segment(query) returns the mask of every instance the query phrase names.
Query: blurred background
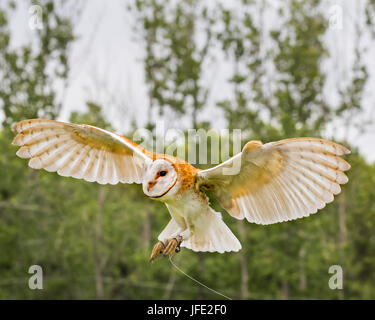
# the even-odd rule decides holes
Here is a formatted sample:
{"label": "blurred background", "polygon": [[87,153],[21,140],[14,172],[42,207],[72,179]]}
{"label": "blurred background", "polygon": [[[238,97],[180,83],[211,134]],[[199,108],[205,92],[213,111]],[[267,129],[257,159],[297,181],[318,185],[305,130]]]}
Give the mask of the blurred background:
{"label": "blurred background", "polygon": [[[211,203],[242,242],[243,248],[239,253],[195,253],[184,248],[175,258],[176,265],[205,284],[235,299],[375,299],[375,146],[374,113],[375,92],[375,0],[346,1],[310,0],[267,1],[263,0],[221,1],[172,0],[76,1],[16,1],[2,0],[0,6],[0,299],[218,299],[222,298],[196,284],[173,268],[167,259],[159,259],[150,266],[148,259],[157,236],[169,220],[169,214],[163,204],[146,199],[139,185],[103,186],[28,168],[26,161],[16,157],[11,124],[22,119],[41,117],[96,125],[131,137],[136,128],[154,129],[157,121],[163,120],[168,128],[242,129],[244,141],[259,139],[265,142],[297,136],[315,136],[334,140],[349,147],[353,152],[347,159],[353,167],[348,173],[349,181],[335,201],[315,215],[289,223],[261,226],[235,220],[222,210],[212,197]],[[30,290],[28,268],[36,264],[42,266],[44,274],[43,290]],[[328,287],[330,265],[340,265],[344,273],[343,290],[333,290]]]}

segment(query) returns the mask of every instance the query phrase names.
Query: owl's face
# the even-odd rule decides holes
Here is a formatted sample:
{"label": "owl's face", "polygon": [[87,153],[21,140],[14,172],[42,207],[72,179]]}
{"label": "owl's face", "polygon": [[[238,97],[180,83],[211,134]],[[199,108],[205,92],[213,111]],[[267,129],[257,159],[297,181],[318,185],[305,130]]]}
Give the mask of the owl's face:
{"label": "owl's face", "polygon": [[143,192],[148,196],[152,198],[157,199],[167,195],[172,192],[177,182],[177,173],[173,165],[168,161],[163,159],[159,159],[154,161],[148,165],[144,167],[143,180],[142,184],[143,188]]}

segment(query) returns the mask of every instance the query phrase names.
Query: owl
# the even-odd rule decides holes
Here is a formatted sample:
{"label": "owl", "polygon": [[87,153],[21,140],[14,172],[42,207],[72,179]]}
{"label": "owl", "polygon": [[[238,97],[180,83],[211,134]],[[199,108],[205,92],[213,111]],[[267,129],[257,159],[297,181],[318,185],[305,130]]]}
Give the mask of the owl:
{"label": "owl", "polygon": [[351,167],[341,156],[350,153],[348,149],[336,143],[317,138],[294,138],[263,144],[259,141],[249,141],[243,148],[241,152],[221,164],[206,170],[201,170],[181,159],[165,154],[159,154],[150,152],[128,139],[119,135],[90,125],[81,125],[45,119],[23,120],[13,125],[12,129],[18,133],[12,143],[20,148],[17,152],[18,157],[30,159],[28,163],[31,168],[56,172],[62,176],[67,176],[101,184],[134,183],[142,184],[143,193],[150,198],[164,203],[169,211],[171,219],[159,236],[150,256],[151,263],[159,254],[170,256],[184,247],[196,251],[225,253],[242,249],[240,242],[223,221],[220,213],[213,211],[204,190],[210,190],[224,209],[233,217],[264,225],[307,217],[331,202],[341,190],[340,185],[348,182],[348,177],[343,173]]}

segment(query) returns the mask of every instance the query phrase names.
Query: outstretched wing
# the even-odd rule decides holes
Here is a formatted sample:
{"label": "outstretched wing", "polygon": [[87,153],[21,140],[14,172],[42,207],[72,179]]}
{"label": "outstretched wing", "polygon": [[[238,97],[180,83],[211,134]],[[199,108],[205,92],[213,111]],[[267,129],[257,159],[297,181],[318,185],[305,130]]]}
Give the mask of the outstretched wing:
{"label": "outstretched wing", "polygon": [[304,217],[316,212],[334,199],[334,195],[339,194],[341,190],[340,185],[346,183],[348,179],[344,172],[350,168],[349,164],[339,156],[350,153],[348,149],[338,144],[326,140],[314,138],[294,138],[263,144],[259,141],[249,141],[240,153],[223,163],[211,169],[200,171],[197,176],[197,183],[201,186],[212,189],[220,204],[234,217],[241,219],[245,218],[249,221],[260,224],[270,224]]}
{"label": "outstretched wing", "polygon": [[38,119],[19,121],[11,128],[18,133],[14,139],[13,144],[22,147],[16,152],[20,158],[30,158],[29,167],[36,169],[43,168],[48,171],[57,173],[62,176],[69,176],[92,182],[95,181],[101,184],[115,184],[119,182],[126,183],[141,183],[143,163],[150,160],[148,152],[129,139],[96,127],[88,125],[79,125],[52,120]]}

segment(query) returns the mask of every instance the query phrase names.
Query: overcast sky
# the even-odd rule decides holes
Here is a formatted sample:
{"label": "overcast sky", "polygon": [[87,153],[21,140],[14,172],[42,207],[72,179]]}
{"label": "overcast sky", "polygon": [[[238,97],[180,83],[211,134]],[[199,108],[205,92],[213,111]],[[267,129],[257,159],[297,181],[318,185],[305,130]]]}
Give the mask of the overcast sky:
{"label": "overcast sky", "polygon": [[[95,0],[89,0],[84,7],[83,13],[75,23],[75,31],[79,38],[72,47],[70,80],[64,100],[61,120],[66,120],[72,110],[85,110],[85,102],[89,100],[100,103],[104,108],[106,115],[119,131],[125,132],[129,129],[131,120],[135,119],[141,128],[145,123],[145,114],[148,104],[144,73],[141,59],[143,54],[142,47],[135,39],[132,29],[133,20],[130,14],[126,9],[126,1],[116,0],[107,1]],[[327,91],[342,76],[340,66],[350,62],[353,45],[352,29],[353,22],[356,18],[356,10],[360,10],[364,1],[327,1],[327,13],[334,4],[339,4],[343,9],[342,29],[330,30],[327,35],[327,45],[330,49],[331,53],[330,63],[337,63],[337,72],[328,78]],[[220,59],[210,67],[205,76],[205,80],[210,83],[210,96],[207,106],[201,114],[203,120],[211,120],[217,118],[212,123],[215,129],[225,128],[225,122],[222,113],[213,108],[215,101],[226,97],[229,91],[226,80],[230,74],[230,69],[228,65],[220,62]],[[374,119],[375,101],[375,93],[373,89],[375,84],[375,45],[373,40],[368,37],[362,45],[370,47],[367,58],[370,79],[365,93],[364,104],[366,111],[363,119]],[[28,6],[20,6],[12,21],[11,28],[13,45],[17,46],[33,38],[33,32],[28,25]],[[351,143],[358,146],[361,152],[370,161],[375,161],[375,130],[373,126],[367,129],[365,133],[361,133],[356,130],[351,130],[348,139]],[[326,138],[333,137],[341,138],[344,131],[341,125],[334,124],[325,132]],[[168,124],[187,123],[184,118],[169,120]]]}

